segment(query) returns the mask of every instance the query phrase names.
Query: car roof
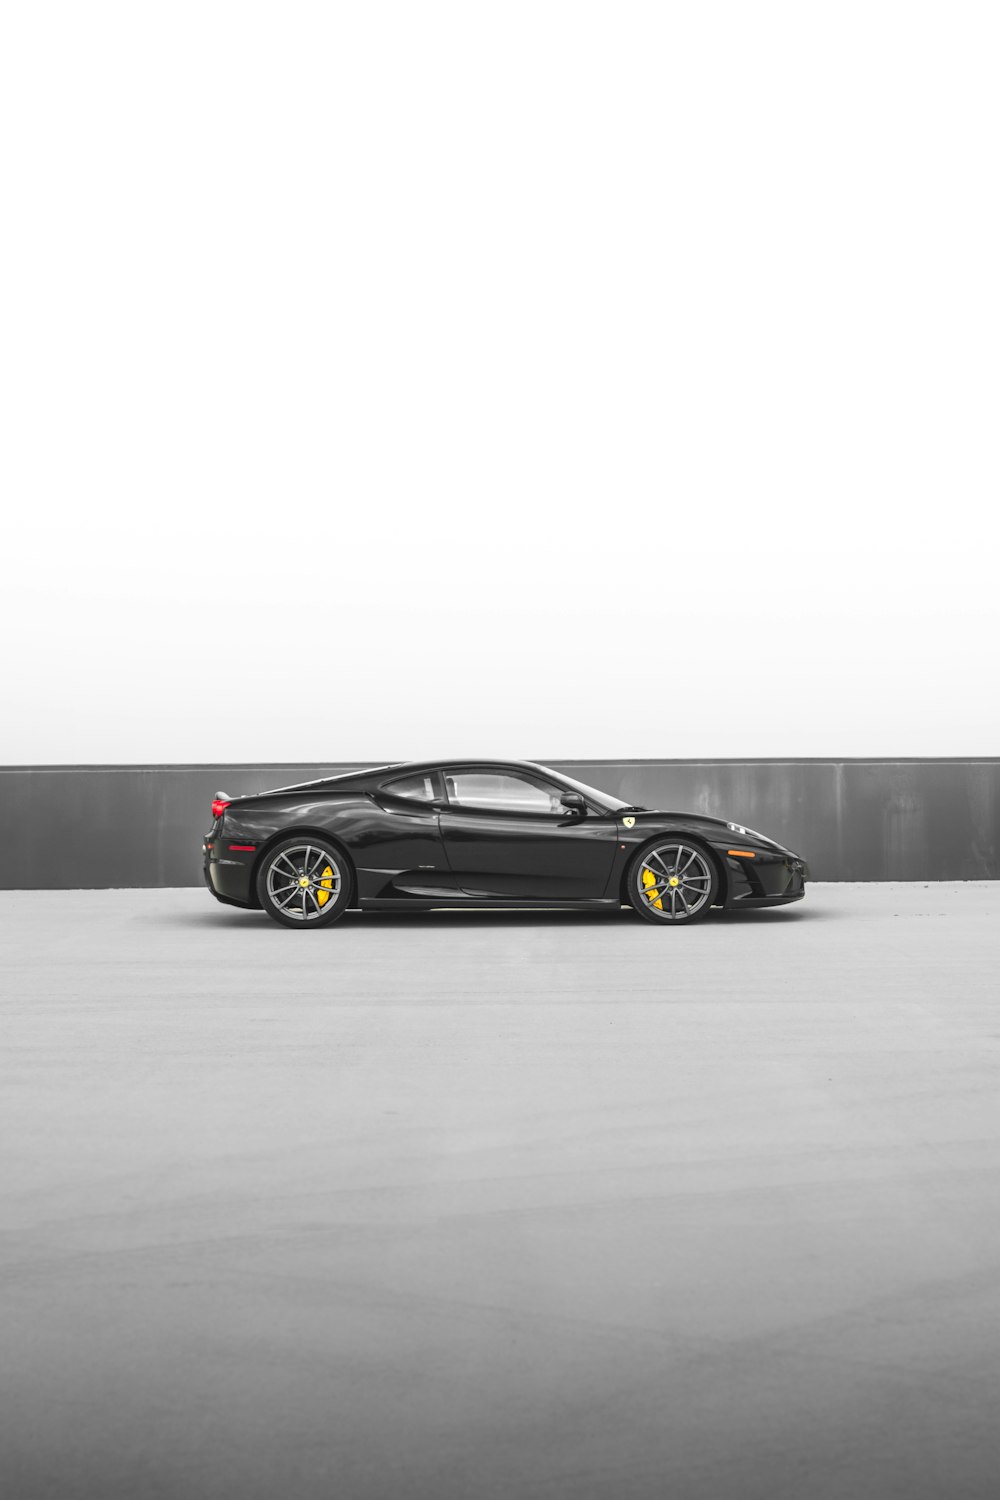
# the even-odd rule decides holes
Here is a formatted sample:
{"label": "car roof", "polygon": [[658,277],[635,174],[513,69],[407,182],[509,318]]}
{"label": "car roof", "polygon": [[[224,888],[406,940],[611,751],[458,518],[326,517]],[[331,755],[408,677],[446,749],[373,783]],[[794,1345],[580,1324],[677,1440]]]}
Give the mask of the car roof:
{"label": "car roof", "polygon": [[466,757],[458,758],[397,762],[343,775],[330,779],[342,784],[350,782],[373,782],[377,783],[399,779],[412,775],[469,767],[523,771],[546,774],[558,774],[539,764],[521,760],[509,760],[493,758]]}

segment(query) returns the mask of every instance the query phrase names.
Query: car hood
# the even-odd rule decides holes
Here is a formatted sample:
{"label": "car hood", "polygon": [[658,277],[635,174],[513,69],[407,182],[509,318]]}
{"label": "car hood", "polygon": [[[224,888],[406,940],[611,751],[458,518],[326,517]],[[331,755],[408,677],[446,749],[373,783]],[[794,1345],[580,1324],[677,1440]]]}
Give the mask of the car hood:
{"label": "car hood", "polygon": [[701,833],[706,840],[715,844],[735,840],[738,846],[745,843],[755,848],[762,848],[786,854],[793,852],[771,839],[758,833],[741,835],[729,827],[728,820],[710,816],[700,813],[651,809],[632,813],[625,810],[616,814],[619,819],[630,818],[635,820],[629,826],[639,830],[648,829],[650,833],[678,828],[682,828],[692,833]]}

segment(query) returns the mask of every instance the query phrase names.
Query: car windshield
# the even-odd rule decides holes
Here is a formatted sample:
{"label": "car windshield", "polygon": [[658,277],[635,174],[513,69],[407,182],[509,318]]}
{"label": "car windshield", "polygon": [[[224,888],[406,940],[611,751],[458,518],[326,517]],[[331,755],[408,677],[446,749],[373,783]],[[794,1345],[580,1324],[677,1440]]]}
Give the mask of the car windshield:
{"label": "car windshield", "polygon": [[613,812],[630,807],[629,803],[565,775],[561,772],[549,771],[548,773],[561,784],[569,789],[579,792],[606,811]]}

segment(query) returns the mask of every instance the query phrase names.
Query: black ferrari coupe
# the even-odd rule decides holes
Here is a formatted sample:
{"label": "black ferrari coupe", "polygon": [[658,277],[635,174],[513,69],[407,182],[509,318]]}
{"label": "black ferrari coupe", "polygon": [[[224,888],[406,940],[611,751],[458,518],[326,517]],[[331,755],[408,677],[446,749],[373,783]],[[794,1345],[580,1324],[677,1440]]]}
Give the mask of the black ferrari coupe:
{"label": "black ferrari coupe", "polygon": [[468,907],[562,907],[617,908],[626,903],[649,922],[674,926],[703,920],[712,907],[770,907],[802,899],[809,872],[801,857],[744,826],[697,814],[653,811],[629,804],[542,766],[526,762],[401,762],[231,799],[220,792],[212,807],[214,822],[203,846],[205,884],[221,903],[263,909],[278,923],[297,928],[319,928],[335,922],[348,908],[390,910]]}

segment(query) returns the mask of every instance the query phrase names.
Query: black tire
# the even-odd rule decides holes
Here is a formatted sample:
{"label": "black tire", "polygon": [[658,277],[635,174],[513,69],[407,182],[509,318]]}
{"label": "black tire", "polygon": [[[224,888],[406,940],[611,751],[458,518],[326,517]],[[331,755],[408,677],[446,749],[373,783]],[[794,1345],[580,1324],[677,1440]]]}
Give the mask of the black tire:
{"label": "black tire", "polygon": [[[699,841],[680,833],[674,835],[663,835],[639,851],[629,865],[625,879],[625,897],[636,912],[646,920],[661,926],[686,926],[705,919],[719,895],[720,877],[716,862],[709,850]],[[656,878],[662,872],[662,881]]]}
{"label": "black tire", "polygon": [[345,855],[331,842],[306,834],[287,837],[270,849],[260,863],[256,879],[256,888],[261,907],[272,919],[282,925],[304,930],[330,926],[343,914],[351,898],[353,871]]}

